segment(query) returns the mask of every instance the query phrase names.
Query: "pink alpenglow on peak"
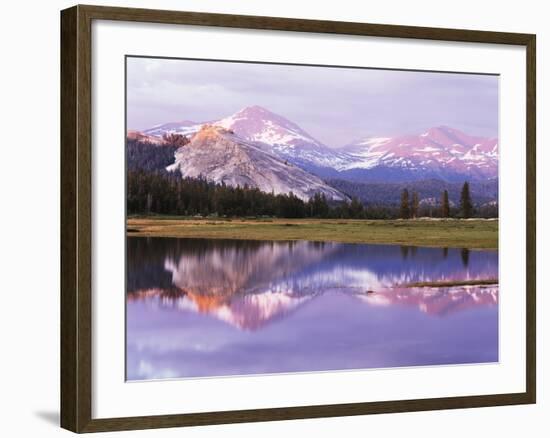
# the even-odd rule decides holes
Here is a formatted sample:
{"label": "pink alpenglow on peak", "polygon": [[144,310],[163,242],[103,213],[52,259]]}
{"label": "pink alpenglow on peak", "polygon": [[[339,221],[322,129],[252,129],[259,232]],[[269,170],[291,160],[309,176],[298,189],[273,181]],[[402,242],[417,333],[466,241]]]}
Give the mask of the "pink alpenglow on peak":
{"label": "pink alpenglow on peak", "polygon": [[142,131],[146,134],[159,137],[166,133],[174,133],[188,135],[196,133],[203,125],[208,124],[219,126],[233,131],[241,137],[250,141],[256,141],[271,145],[282,145],[313,144],[320,146],[325,146],[294,123],[260,106],[254,105],[246,107],[227,117],[217,120],[197,123],[189,121],[167,123]]}
{"label": "pink alpenglow on peak", "polygon": [[323,146],[320,142],[307,133],[294,123],[262,107],[254,105],[244,108],[231,116],[218,120],[215,124],[232,130],[245,139],[252,141],[256,141],[271,145],[301,145],[313,144],[319,146]]}
{"label": "pink alpenglow on peak", "polygon": [[346,164],[349,158],[346,154],[328,147],[291,121],[260,106],[255,105],[244,108],[231,115],[218,120],[198,123],[186,122],[184,124],[172,123],[157,126],[143,131],[146,134],[160,137],[166,133],[175,133],[190,136],[199,131],[204,124],[209,124],[222,127],[231,130],[240,137],[248,141],[256,143],[268,151],[297,165],[307,168],[311,166],[325,168],[337,168]]}
{"label": "pink alpenglow on peak", "polygon": [[396,167],[414,169],[438,169],[450,171],[460,174],[471,174],[480,178],[492,178],[498,176],[498,139],[473,136],[468,135],[456,129],[445,126],[431,128],[422,134],[383,138],[366,138],[346,147],[345,150],[357,159],[348,168],[362,168],[367,169],[377,166]]}
{"label": "pink alpenglow on peak", "polygon": [[327,178],[343,177],[351,171],[355,178],[360,174],[369,180],[369,173],[375,173],[377,181],[397,175],[403,180],[426,178],[440,178],[446,180],[460,180],[464,178],[482,180],[498,177],[498,139],[469,135],[456,129],[445,126],[432,127],[421,134],[390,137],[381,136],[364,138],[341,148],[332,148],[327,146],[293,122],[260,106],[254,105],[246,107],[227,117],[217,120],[198,123],[187,121],[163,124],[143,131],[144,136],[161,138],[166,134],[178,134],[191,137],[207,124],[228,129],[246,141],[254,143],[260,148],[305,170]]}

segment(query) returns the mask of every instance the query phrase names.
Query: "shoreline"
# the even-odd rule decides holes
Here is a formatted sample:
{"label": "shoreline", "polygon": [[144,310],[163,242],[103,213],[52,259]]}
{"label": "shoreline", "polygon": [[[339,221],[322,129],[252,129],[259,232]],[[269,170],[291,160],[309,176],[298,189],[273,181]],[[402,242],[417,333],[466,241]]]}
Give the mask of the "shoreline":
{"label": "shoreline", "polygon": [[474,286],[495,285],[499,285],[499,280],[494,278],[489,279],[467,280],[431,281],[419,282],[408,283],[396,287],[416,288],[429,287],[433,288],[444,287],[467,286]]}

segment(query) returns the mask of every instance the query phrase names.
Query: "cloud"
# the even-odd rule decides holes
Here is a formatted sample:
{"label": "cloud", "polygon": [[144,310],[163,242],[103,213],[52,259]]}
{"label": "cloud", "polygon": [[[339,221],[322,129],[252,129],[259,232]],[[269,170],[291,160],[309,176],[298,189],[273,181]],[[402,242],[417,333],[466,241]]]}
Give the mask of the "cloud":
{"label": "cloud", "polygon": [[473,134],[498,136],[498,77],[486,75],[320,67],[173,59],[127,58],[128,127],[140,129],[171,121],[186,120],[205,121],[227,116],[247,105],[261,105],[294,121],[315,137],[331,146],[338,146],[367,135],[389,135],[418,133],[430,127],[444,124],[453,126]]}

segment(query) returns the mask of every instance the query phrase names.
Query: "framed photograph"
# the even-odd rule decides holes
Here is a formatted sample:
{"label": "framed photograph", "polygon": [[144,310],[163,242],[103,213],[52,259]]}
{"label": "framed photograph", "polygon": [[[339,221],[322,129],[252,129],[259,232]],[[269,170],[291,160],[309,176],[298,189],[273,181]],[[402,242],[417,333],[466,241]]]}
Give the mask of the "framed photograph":
{"label": "framed photograph", "polygon": [[61,12],[61,268],[61,426],[75,433],[535,403],[535,35],[482,31],[87,6],[76,6]]}

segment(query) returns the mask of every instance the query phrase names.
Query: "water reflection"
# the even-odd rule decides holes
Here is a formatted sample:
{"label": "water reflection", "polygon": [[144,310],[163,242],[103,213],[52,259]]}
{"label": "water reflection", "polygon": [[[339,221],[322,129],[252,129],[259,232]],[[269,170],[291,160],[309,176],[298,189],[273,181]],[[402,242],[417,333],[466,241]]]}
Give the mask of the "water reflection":
{"label": "water reflection", "polygon": [[[497,361],[498,327],[498,286],[408,287],[410,283],[498,278],[498,252],[382,245],[342,244],[337,243],[233,241],[194,239],[128,238],[127,258],[128,264],[127,326],[128,378],[134,379],[260,373],[453,363]],[[325,339],[322,350],[334,355],[343,343],[353,350],[338,357],[326,357],[311,346],[311,332]],[[383,347],[364,334],[367,329],[389,341]],[[264,363],[266,357],[277,353],[281,354],[272,364]],[[440,334],[449,332],[449,339],[443,340]]]}
{"label": "water reflection", "polygon": [[470,250],[466,248],[462,248],[461,251],[461,259],[464,266],[464,267],[468,267],[470,254]]}
{"label": "water reflection", "polygon": [[480,306],[494,306],[498,304],[498,286],[493,285],[471,286],[439,287],[423,287],[395,288],[378,294],[370,293],[358,295],[360,299],[371,305],[388,306],[399,304],[415,307],[419,310],[428,314],[442,317],[457,312]]}

